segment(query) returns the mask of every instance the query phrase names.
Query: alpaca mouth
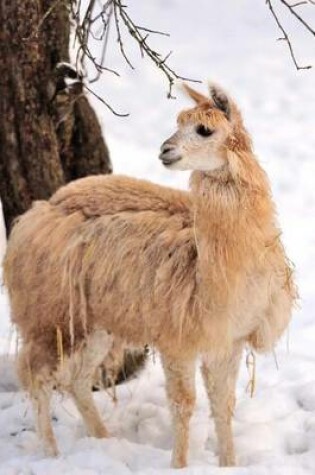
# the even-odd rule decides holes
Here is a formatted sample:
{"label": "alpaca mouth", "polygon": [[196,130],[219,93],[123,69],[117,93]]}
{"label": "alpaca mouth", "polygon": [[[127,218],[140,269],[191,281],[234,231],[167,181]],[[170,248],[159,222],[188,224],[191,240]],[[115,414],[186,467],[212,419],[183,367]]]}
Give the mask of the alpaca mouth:
{"label": "alpaca mouth", "polygon": [[174,149],[165,147],[161,152],[159,156],[159,158],[162,162],[164,166],[169,166],[178,161],[181,160],[182,156],[177,153],[176,152]]}
{"label": "alpaca mouth", "polygon": [[160,156],[160,158],[164,166],[169,166],[179,161],[182,157],[181,156],[175,157],[177,158],[172,158]]}

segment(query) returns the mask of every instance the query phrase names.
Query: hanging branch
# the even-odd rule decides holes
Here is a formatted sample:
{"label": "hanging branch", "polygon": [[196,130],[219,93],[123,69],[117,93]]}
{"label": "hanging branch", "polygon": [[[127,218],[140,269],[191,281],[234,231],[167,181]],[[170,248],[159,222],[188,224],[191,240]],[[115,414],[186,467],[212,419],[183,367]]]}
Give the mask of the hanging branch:
{"label": "hanging branch", "polygon": [[[266,0],[266,3],[276,23],[282,34],[282,35],[278,40],[286,42],[288,46],[291,58],[297,70],[302,70],[311,69],[312,65],[301,66],[298,62],[292,44],[290,37],[282,23],[271,2],[271,0]],[[305,0],[290,4],[285,0],[277,0],[285,6],[294,17],[303,27],[308,32],[315,37],[315,31],[313,27],[298,13],[297,13],[295,9],[303,5],[315,5],[315,0]]]}
{"label": "hanging branch", "polygon": [[83,87],[87,90],[101,102],[115,115],[119,117],[128,117],[129,115],[129,113],[120,113],[115,110],[111,105],[100,96],[91,89],[85,84],[83,84]]}
{"label": "hanging branch", "polygon": [[[106,49],[108,41],[109,24],[112,13],[111,0],[105,3],[99,15],[94,18],[92,17],[96,1],[94,0],[90,0],[83,18],[81,22],[81,2],[77,0],[70,0],[70,15],[72,22],[74,25],[74,38],[78,45],[76,60],[76,66],[77,70],[85,72],[86,70],[86,62],[87,60],[92,64],[96,71],[96,76],[98,79],[103,71],[107,71],[119,76],[118,72],[108,67],[104,66],[104,61]],[[89,38],[90,34],[94,39],[104,42],[100,61],[92,53],[89,46]],[[101,26],[101,32],[98,36],[93,33],[93,27],[97,20],[100,20]]]}
{"label": "hanging branch", "polygon": [[[121,54],[130,68],[135,69],[129,58],[126,51],[123,38],[123,30],[132,37],[139,47],[141,55],[149,58],[164,75],[168,82],[168,98],[172,97],[172,88],[176,79],[195,82],[201,82],[196,80],[182,76],[169,66],[168,62],[171,52],[164,57],[158,52],[151,47],[148,41],[151,35],[158,35],[169,36],[169,34],[164,32],[136,24],[127,11],[127,6],[122,4],[121,0],[112,0],[102,1],[90,0],[88,4],[82,19],[81,4],[79,0],[70,0],[70,10],[71,16],[74,26],[74,32],[75,38],[78,43],[76,66],[78,70],[86,71],[86,62],[90,62],[94,67],[96,71],[96,77],[88,82],[96,81],[104,70],[119,75],[117,71],[104,66],[106,50],[108,46],[108,38],[110,25],[113,23],[115,29],[117,41]],[[89,36],[103,43],[101,58],[99,59],[93,56],[89,46]],[[98,7],[99,11],[93,16],[94,12]],[[98,27],[98,34],[93,32]]]}
{"label": "hanging branch", "polygon": [[[142,57],[147,56],[166,77],[169,85],[168,98],[172,98],[172,90],[175,80],[179,79],[185,81],[196,82],[200,82],[200,81],[185,77],[175,72],[175,70],[170,67],[167,62],[172,52],[169,52],[166,56],[162,57],[161,54],[151,48],[148,41],[150,34],[155,34],[167,36],[170,34],[136,25],[128,13],[126,6],[122,4],[121,0],[113,0],[115,17],[120,17],[130,35],[138,44]],[[117,37],[124,57],[128,64],[133,67],[124,52],[123,43],[119,26],[117,21],[116,26]]]}
{"label": "hanging branch", "polygon": [[[290,12],[306,29],[307,30],[315,37],[315,31],[308,23],[308,22],[303,19],[295,10],[296,7],[301,5],[303,4],[307,4],[308,2],[299,2],[295,4],[290,5],[286,0],[279,0]],[[308,3],[312,3],[314,6],[314,2],[310,2]]]}

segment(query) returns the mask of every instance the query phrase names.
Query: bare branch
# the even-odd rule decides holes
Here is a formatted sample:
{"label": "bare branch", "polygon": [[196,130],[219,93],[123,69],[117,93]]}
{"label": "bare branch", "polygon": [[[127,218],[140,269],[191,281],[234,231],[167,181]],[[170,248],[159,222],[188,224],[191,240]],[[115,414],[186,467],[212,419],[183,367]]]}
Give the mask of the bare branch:
{"label": "bare branch", "polygon": [[[158,69],[160,69],[167,79],[169,84],[168,98],[173,98],[172,94],[172,90],[175,80],[179,79],[184,81],[199,82],[201,81],[182,76],[175,72],[167,63],[168,55],[163,59],[161,59],[161,55],[150,47],[147,41],[149,37],[149,34],[143,35],[142,32],[143,31],[147,32],[148,29],[141,28],[134,23],[132,19],[126,11],[126,7],[122,5],[121,0],[113,0],[113,2],[119,12],[120,17],[122,21],[125,25],[128,31],[131,36],[139,45],[142,56],[146,56],[151,59]],[[157,31],[152,30],[153,33]]]}
{"label": "bare branch", "polygon": [[[103,29],[103,33],[100,39],[104,39],[102,47],[102,51],[100,60],[100,64],[101,64],[103,69],[111,72],[118,76],[120,76],[118,72],[112,69],[104,67],[105,57],[107,49],[109,35],[110,29],[110,24],[112,16],[113,10],[112,4],[110,4],[109,8],[110,8],[107,21],[104,17],[104,15],[101,16],[104,27]],[[100,69],[99,69],[96,74],[95,78],[91,79],[90,83],[96,82],[100,77],[102,70]]]}
{"label": "bare branch", "polygon": [[169,37],[170,37],[170,34],[168,33],[156,30],[153,30],[145,27],[139,26],[137,24],[136,28],[141,31],[144,31],[150,33],[164,36]]}
{"label": "bare branch", "polygon": [[125,117],[129,116],[129,113],[119,113],[113,109],[113,107],[100,96],[91,89],[85,84],[83,84],[84,88],[88,91],[100,101],[115,115],[119,117]]}
{"label": "bare branch", "polygon": [[294,8],[295,8],[302,5],[308,4],[308,1],[307,0],[303,0],[303,1],[296,2],[295,4],[291,4],[291,7]]}
{"label": "bare branch", "polygon": [[286,0],[279,0],[282,4],[288,8],[291,13],[314,37],[315,35],[315,30],[295,11],[294,6],[289,4]]}
{"label": "bare branch", "polygon": [[[312,68],[312,66],[310,65],[304,66],[300,66],[297,61],[291,41],[288,34],[282,24],[279,18],[272,5],[271,0],[266,0],[266,4],[267,4],[274,19],[283,36],[278,39],[278,40],[282,40],[286,42],[288,46],[291,58],[297,70],[303,70]],[[296,15],[300,18],[296,13],[293,8],[294,7],[290,7],[290,11],[295,13],[295,17]],[[286,4],[286,0],[278,0],[281,2]],[[303,24],[308,24],[302,19],[303,20]],[[309,25],[307,29],[310,29]]]}
{"label": "bare branch", "polygon": [[[169,36],[169,34],[164,32],[136,24],[127,11],[127,6],[120,0],[89,0],[82,20],[80,16],[81,12],[81,0],[70,0],[70,7],[71,17],[74,24],[75,34],[75,38],[78,44],[77,51],[76,68],[86,72],[86,62],[91,62],[96,71],[95,78],[87,80],[91,83],[98,80],[103,71],[110,71],[118,76],[118,72],[104,66],[106,53],[108,45],[109,31],[111,20],[113,20],[116,32],[116,36],[120,51],[127,64],[133,69],[135,69],[128,56],[124,45],[123,34],[125,29],[127,34],[131,36],[138,45],[142,57],[148,57],[155,65],[166,77],[169,85],[168,92],[168,98],[172,97],[172,88],[176,78],[186,81],[201,82],[196,80],[184,77],[175,72],[167,63],[170,56],[171,52],[164,57],[158,52],[151,48],[148,42],[151,35],[158,35]],[[92,53],[89,44],[89,36],[102,43],[102,50],[100,58],[95,58]],[[96,33],[92,29],[96,27],[100,27]],[[103,101],[107,107],[111,108],[106,101]]]}
{"label": "bare branch", "polygon": [[121,34],[119,23],[119,12],[116,4],[114,0],[113,3],[113,9],[115,21],[117,36],[117,41],[118,41],[121,53],[124,58],[126,62],[130,67],[132,69],[134,69],[134,67],[128,58],[125,52],[124,46]]}

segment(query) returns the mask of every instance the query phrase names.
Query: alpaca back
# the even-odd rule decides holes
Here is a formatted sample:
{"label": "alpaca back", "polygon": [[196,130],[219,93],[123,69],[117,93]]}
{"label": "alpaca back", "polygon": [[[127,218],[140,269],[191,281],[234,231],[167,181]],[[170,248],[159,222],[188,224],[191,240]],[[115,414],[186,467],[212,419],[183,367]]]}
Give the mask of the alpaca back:
{"label": "alpaca back", "polygon": [[124,211],[164,211],[170,214],[174,214],[178,213],[189,215],[189,208],[191,204],[191,197],[189,193],[184,191],[161,186],[144,180],[116,175],[99,175],[76,180],[59,189],[50,199],[50,203],[62,210],[66,214],[70,214],[76,211],[82,212],[86,218],[108,215],[112,215]]}

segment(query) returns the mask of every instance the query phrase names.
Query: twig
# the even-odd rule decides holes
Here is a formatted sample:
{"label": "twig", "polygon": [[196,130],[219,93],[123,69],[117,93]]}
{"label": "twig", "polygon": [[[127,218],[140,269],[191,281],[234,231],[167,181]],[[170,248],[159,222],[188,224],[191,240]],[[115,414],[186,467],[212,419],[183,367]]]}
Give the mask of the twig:
{"label": "twig", "polygon": [[117,9],[117,6],[114,0],[113,2],[113,10],[115,21],[117,36],[117,41],[118,41],[121,53],[124,58],[126,62],[130,67],[132,69],[134,69],[134,67],[127,56],[125,52],[124,45],[122,40],[120,28],[119,23],[119,17]]}
{"label": "twig", "polygon": [[[287,33],[279,19],[275,11],[271,2],[271,0],[266,0],[266,4],[267,4],[274,19],[283,36],[278,39],[284,41],[287,43],[292,60],[297,70],[303,70],[312,68],[312,66],[310,65],[304,66],[300,66],[297,61],[291,41]],[[283,2],[286,0],[281,0],[279,1]]]}
{"label": "twig", "polygon": [[303,0],[303,1],[296,2],[295,4],[291,4],[291,7],[294,8],[295,8],[302,5],[308,4],[307,0]]}
{"label": "twig", "polygon": [[[160,69],[167,79],[169,84],[168,98],[173,98],[172,94],[172,90],[175,80],[178,79],[185,81],[196,82],[200,82],[200,81],[182,76],[176,73],[166,62],[169,56],[168,54],[162,61],[161,59],[161,55],[154,50],[149,46],[147,41],[149,37],[149,34],[143,35],[140,28],[135,24],[127,12],[126,7],[122,5],[121,0],[113,0],[113,2],[119,12],[120,17],[125,25],[129,33],[139,45],[141,53],[144,56],[145,55],[152,60],[158,69]],[[147,28],[142,31],[148,30]]]}
{"label": "twig", "polygon": [[88,91],[105,105],[115,116],[122,117],[127,117],[131,114],[127,113],[119,113],[113,109],[113,107],[100,96],[91,89],[85,84],[83,83],[84,88]]}
{"label": "twig", "polygon": [[290,5],[286,0],[279,0],[282,4],[286,6],[294,17],[310,32],[314,37],[315,35],[315,31],[294,9],[294,5]]}
{"label": "twig", "polygon": [[[168,65],[168,62],[171,52],[164,57],[150,46],[149,42],[151,34],[169,36],[169,34],[161,31],[136,24],[127,11],[127,6],[120,0],[89,0],[83,18],[80,17],[80,10],[81,0],[70,0],[70,13],[74,26],[74,37],[78,44],[76,62],[76,69],[82,71],[82,76],[86,77],[87,63],[92,63],[96,71],[96,75],[91,79],[87,79],[89,83],[97,81],[100,77],[103,71],[109,71],[119,76],[117,71],[104,66],[106,53],[109,41],[109,30],[112,19],[116,32],[117,42],[119,46],[120,52],[127,64],[133,69],[135,69],[127,54],[124,44],[123,35],[126,31],[134,40],[138,45],[140,50],[141,56],[149,58],[162,73],[166,76],[168,83],[168,98],[172,97],[172,88],[176,78],[184,81],[201,82],[180,75]],[[90,48],[89,39],[90,35],[97,41],[102,41],[101,57],[94,57]],[[117,115],[124,116],[128,114],[118,114],[114,110],[105,100],[101,101]],[[89,91],[101,100],[101,98],[91,90]],[[101,30],[95,30],[101,24]],[[93,29],[98,32],[94,34]]]}
{"label": "twig", "polygon": [[141,31],[144,31],[150,33],[164,36],[169,37],[170,37],[170,34],[168,33],[156,30],[154,30],[144,27],[136,25],[136,28]]}
{"label": "twig", "polygon": [[[102,17],[104,16],[100,17],[102,18],[103,25],[107,25],[103,28],[105,28],[104,35],[104,39],[102,47],[102,51],[101,56],[100,63],[102,66],[102,68],[104,68],[105,57],[107,49],[108,42],[110,29],[110,24],[113,12],[113,8],[111,3],[109,7],[110,8],[107,21]],[[99,69],[96,74],[95,78],[91,79],[90,82],[91,83],[95,82],[99,79],[102,72],[102,69]],[[111,72],[118,76],[120,76],[118,72],[112,69],[108,68],[106,68],[106,70]]]}

